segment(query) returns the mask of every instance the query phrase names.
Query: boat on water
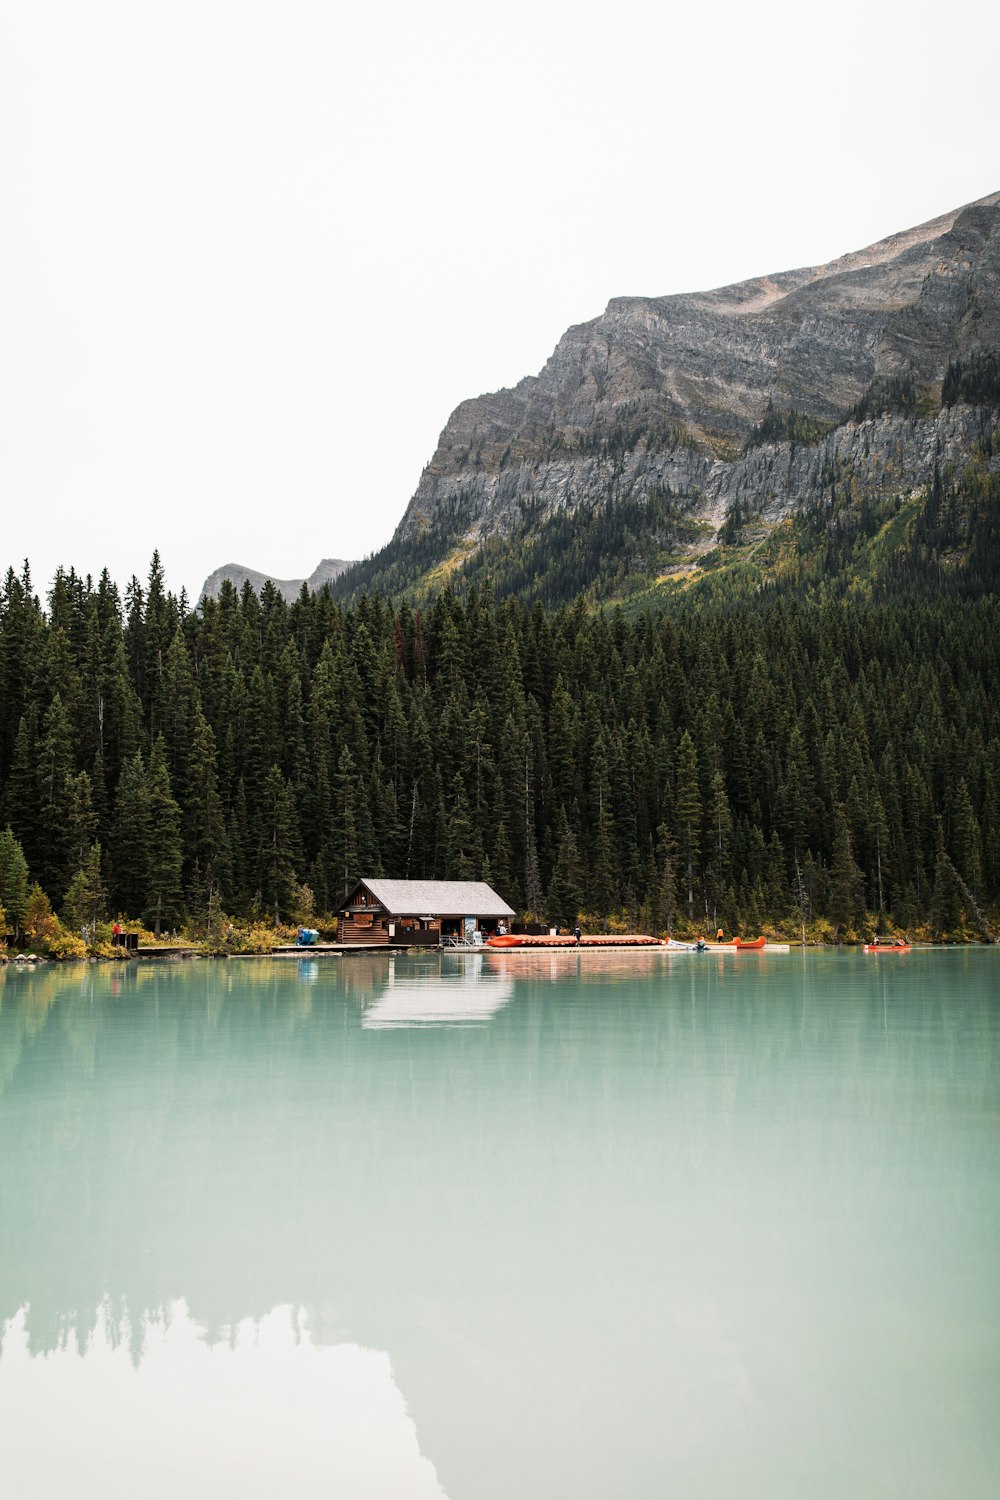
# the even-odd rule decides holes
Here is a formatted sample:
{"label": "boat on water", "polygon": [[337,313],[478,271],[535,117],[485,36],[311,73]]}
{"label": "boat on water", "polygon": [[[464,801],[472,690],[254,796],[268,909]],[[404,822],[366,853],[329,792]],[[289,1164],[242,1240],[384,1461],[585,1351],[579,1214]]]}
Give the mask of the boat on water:
{"label": "boat on water", "polygon": [[872,943],[863,945],[864,954],[895,953],[907,953],[911,951],[911,945],[908,943]]}

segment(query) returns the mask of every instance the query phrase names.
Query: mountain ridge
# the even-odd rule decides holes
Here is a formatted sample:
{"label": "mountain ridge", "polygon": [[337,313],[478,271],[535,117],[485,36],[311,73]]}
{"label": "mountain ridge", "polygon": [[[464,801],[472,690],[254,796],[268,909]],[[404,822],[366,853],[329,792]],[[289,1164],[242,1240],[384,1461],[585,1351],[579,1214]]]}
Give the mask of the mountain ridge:
{"label": "mountain ridge", "polygon": [[[681,501],[700,534],[691,545],[703,552],[734,514],[775,522],[818,499],[833,480],[853,476],[858,488],[914,493],[944,463],[959,472],[980,448],[996,446],[996,403],[941,403],[942,386],[956,361],[1000,348],[1000,193],[994,193],[821,265],[777,273],[707,291],[660,297],[615,297],[597,318],[568,328],[538,375],[523,378],[515,386],[461,402],[452,413],[390,544],[339,578],[334,592],[346,599],[365,589],[416,594],[475,571],[491,539],[516,536],[559,512],[584,515],[614,503],[654,504],[666,495]],[[653,538],[649,566],[665,561]],[[495,566],[490,581],[505,586]]]}
{"label": "mountain ridge", "polygon": [[237,563],[227,563],[214,570],[204,582],[198,598],[217,598],[224,582],[231,582],[239,591],[247,581],[257,594],[270,582],[287,602],[291,602],[298,596],[304,583],[313,591],[338,578],[355,564],[351,561],[336,559],[323,559],[308,578],[283,580]]}

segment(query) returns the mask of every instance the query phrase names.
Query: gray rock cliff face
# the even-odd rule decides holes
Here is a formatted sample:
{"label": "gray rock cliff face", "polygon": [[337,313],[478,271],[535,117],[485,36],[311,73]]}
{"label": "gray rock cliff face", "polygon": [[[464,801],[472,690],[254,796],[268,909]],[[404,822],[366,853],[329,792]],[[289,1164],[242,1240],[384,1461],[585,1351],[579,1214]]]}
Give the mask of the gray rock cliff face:
{"label": "gray rock cliff face", "polygon": [[[452,414],[396,533],[400,542],[420,534],[447,505],[455,513],[456,539],[469,543],[515,525],[526,500],[545,512],[647,493],[660,486],[700,498],[704,518],[717,527],[737,499],[745,510],[775,519],[821,494],[833,471],[854,473],[861,483],[912,488],[928,482],[936,462],[960,467],[995,420],[976,408],[935,409],[949,360],[1000,346],[1000,197],[998,193],[828,264],[769,276],[708,292],[658,298],[624,297],[611,300],[603,316],[567,330],[540,374],[505,390],[463,402]],[[846,415],[875,383],[904,379],[921,395],[925,417],[889,415],[866,421],[846,421]],[[813,447],[787,442],[743,449],[770,404],[779,412],[795,411],[828,431]]]}

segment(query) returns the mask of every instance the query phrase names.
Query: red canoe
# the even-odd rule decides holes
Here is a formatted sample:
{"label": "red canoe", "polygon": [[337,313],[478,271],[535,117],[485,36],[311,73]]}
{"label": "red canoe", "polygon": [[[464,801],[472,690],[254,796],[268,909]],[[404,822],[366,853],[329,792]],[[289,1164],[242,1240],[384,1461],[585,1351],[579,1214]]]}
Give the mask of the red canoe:
{"label": "red canoe", "polygon": [[865,954],[880,953],[908,953],[910,950],[910,944],[865,944],[863,950]]}

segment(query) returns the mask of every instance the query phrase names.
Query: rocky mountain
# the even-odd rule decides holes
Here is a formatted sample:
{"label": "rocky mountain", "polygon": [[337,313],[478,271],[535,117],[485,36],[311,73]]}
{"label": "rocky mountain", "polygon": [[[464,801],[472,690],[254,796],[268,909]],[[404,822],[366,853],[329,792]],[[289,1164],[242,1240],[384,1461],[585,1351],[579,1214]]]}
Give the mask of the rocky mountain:
{"label": "rocky mountain", "polygon": [[273,584],[285,600],[290,602],[296,598],[304,582],[314,591],[338,578],[355,564],[350,561],[335,559],[323,559],[307,579],[281,580],[236,563],[229,563],[217,569],[206,579],[199,596],[217,598],[224,581],[230,581],[239,591],[247,581],[258,594],[268,581]]}
{"label": "rocky mountain", "polygon": [[[600,317],[567,330],[540,375],[461,404],[451,415],[391,543],[341,578],[335,592],[345,597],[364,588],[416,593],[445,579],[488,579],[500,590],[555,599],[566,593],[548,579],[558,538],[568,543],[612,512],[627,516],[632,565],[646,585],[688,571],[723,538],[735,543],[751,522],[754,535],[846,484],[861,492],[909,494],[949,465],[957,475],[977,453],[996,466],[1000,335],[1000,199],[1000,192],[825,265],[786,272],[710,291],[656,298],[616,297]],[[576,584],[603,592],[601,558],[589,579],[576,575]]]}

